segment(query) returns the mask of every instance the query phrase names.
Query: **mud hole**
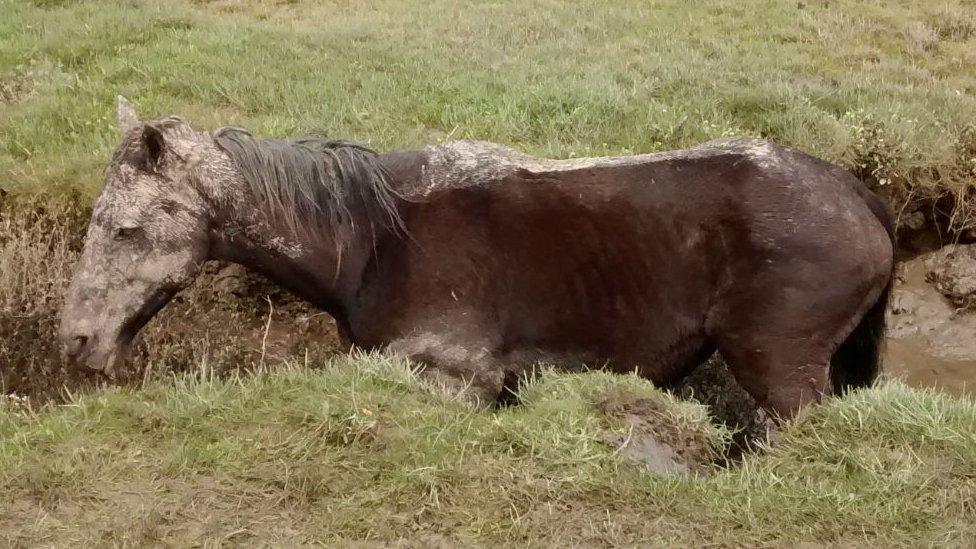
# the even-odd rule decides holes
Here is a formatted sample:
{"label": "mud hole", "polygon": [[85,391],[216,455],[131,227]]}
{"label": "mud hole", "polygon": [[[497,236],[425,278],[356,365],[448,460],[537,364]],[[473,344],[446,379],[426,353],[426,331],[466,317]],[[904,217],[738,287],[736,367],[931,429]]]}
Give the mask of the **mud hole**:
{"label": "mud hole", "polygon": [[910,385],[936,387],[951,393],[973,393],[976,386],[976,267],[976,245],[954,245],[905,261],[899,267],[888,320],[888,337],[885,368],[887,375],[904,379]]}

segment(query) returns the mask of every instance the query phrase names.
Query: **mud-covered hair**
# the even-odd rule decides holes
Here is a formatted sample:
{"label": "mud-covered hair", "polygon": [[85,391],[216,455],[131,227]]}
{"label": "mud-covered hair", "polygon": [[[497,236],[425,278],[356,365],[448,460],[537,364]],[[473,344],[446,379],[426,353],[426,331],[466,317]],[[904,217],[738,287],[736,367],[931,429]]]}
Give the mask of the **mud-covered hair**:
{"label": "mud-covered hair", "polygon": [[246,129],[227,127],[214,131],[212,135],[216,145],[230,157],[242,174],[255,196],[273,219],[284,220],[292,230],[300,231],[324,227],[329,229],[340,246],[367,224],[372,232],[378,226],[400,232],[404,226],[398,211],[398,202],[402,197],[394,188],[391,176],[378,161],[376,152],[366,147],[349,141],[312,138],[287,140],[255,138]]}

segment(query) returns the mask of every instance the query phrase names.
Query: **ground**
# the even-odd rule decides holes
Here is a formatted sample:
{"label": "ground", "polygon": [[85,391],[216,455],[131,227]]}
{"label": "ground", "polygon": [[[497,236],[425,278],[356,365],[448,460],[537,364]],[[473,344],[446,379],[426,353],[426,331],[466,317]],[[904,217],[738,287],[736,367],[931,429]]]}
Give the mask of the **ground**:
{"label": "ground", "polygon": [[[98,388],[64,370],[54,337],[60,304],[107,161],[119,139],[115,123],[116,94],[127,95],[146,118],[179,113],[200,129],[237,124],[271,137],[314,134],[358,140],[382,151],[460,138],[486,139],[556,158],[663,151],[729,135],[766,137],[842,164],[892,201],[904,257],[976,237],[972,182],[976,174],[976,12],[968,0],[934,2],[859,0],[781,2],[770,0],[565,2],[500,0],[466,4],[446,0],[306,1],[154,1],[0,0],[0,468],[0,540],[10,544],[194,544],[368,540],[426,546],[457,543],[794,545],[803,542],[849,545],[973,545],[976,421],[973,400],[890,383],[830,401],[788,424],[773,445],[727,463],[729,433],[695,403],[679,402],[631,377],[547,374],[523,393],[518,406],[478,412],[423,384],[386,356],[337,356],[333,321],[266,282],[217,264],[150,325],[122,387]],[[892,325],[897,372],[913,383],[952,378],[955,393],[965,393],[972,356],[940,355],[963,347],[972,319],[971,252],[960,252],[960,270],[909,263],[900,276]],[[736,418],[753,437],[769,427],[731,387],[706,396],[685,385],[677,393],[709,402],[711,415]],[[721,363],[697,373],[700,386],[721,386]]]}
{"label": "ground", "polygon": [[[195,376],[142,388],[105,390],[35,415],[9,403],[0,412],[0,538],[6,544],[94,545],[168,545],[346,543],[355,540],[380,545],[652,545],[793,546],[800,543],[877,546],[971,546],[976,540],[974,521],[976,494],[976,402],[890,383],[815,407],[784,428],[779,443],[726,468],[710,464],[730,434],[710,422],[703,406],[672,398],[631,375],[544,373],[521,392],[520,404],[497,410],[473,410],[450,393],[420,382],[406,364],[378,355],[337,358],[322,371],[304,370],[220,380]],[[647,472],[641,454],[626,450],[648,432],[671,443],[696,473]]]}

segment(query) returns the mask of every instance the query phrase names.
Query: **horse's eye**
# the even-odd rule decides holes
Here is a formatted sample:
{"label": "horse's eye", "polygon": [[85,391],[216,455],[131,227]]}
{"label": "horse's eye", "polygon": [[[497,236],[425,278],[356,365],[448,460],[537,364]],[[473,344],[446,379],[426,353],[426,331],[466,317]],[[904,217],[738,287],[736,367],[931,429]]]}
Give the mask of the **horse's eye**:
{"label": "horse's eye", "polygon": [[136,235],[140,233],[141,229],[138,227],[120,227],[116,229],[115,236],[115,240],[123,240],[131,238]]}

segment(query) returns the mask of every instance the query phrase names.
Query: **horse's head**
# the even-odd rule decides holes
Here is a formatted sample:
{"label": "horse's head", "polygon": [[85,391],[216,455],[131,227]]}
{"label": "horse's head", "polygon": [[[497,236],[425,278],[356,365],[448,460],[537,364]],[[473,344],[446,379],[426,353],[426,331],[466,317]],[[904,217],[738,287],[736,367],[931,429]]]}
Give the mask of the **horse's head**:
{"label": "horse's head", "polygon": [[119,97],[118,120],[124,137],[107,172],[105,184],[95,205],[82,253],[67,295],[61,318],[61,335],[66,360],[84,369],[99,371],[111,376],[138,332],[176,293],[193,279],[209,252],[208,233],[209,213],[195,173],[201,153],[207,145],[203,134],[196,134],[179,119],[148,123],[140,123],[130,103]]}

